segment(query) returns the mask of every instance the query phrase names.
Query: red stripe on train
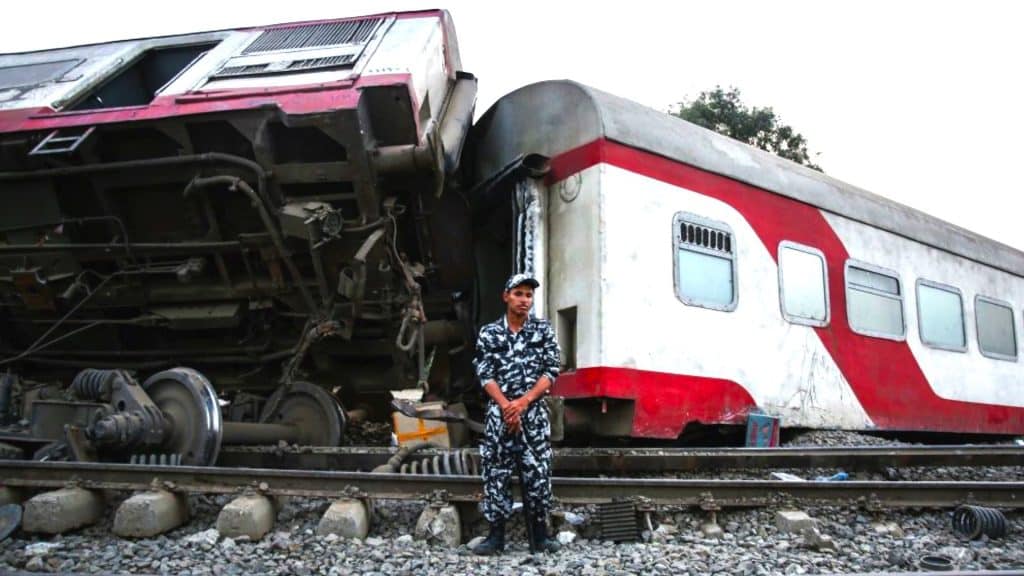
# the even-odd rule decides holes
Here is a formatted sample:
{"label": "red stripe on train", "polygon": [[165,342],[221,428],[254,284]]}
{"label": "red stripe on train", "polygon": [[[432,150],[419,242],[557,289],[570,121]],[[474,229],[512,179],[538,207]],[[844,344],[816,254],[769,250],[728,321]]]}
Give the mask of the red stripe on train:
{"label": "red stripe on train", "polygon": [[133,122],[253,109],[273,108],[290,115],[327,113],[357,108],[362,89],[375,86],[407,85],[415,101],[415,96],[411,87],[411,75],[404,73],[363,76],[354,81],[347,80],[330,83],[214,91],[198,91],[185,94],[161,96],[144,105],[74,111],[56,111],[50,108],[0,110],[0,133]]}
{"label": "red stripe on train", "polygon": [[631,435],[636,437],[659,438],[677,438],[686,422],[693,422],[744,423],[748,412],[756,406],[753,398],[742,386],[729,380],[646,371],[626,368],[601,367],[581,369],[561,375],[556,381],[555,393],[566,398],[590,398],[597,397],[635,400]]}
{"label": "red stripe on train", "polygon": [[[673,185],[686,188],[727,203],[743,215],[776,260],[779,241],[788,240],[820,248],[827,257],[832,320],[828,327],[814,329],[842,372],[861,405],[879,429],[902,430],[922,430],[1018,434],[1024,431],[1024,408],[944,399],[936,395],[923,373],[907,343],[862,336],[852,332],[847,321],[843,265],[849,256],[840,239],[817,208],[752,186],[650,153],[607,140],[601,139],[561,154],[552,160],[549,181],[555,182],[600,163],[605,163]],[[642,371],[630,389],[639,403],[670,402],[682,398],[677,395],[664,397],[657,384],[666,378]],[[564,384],[576,396],[584,395],[580,382],[585,382],[594,396],[619,385],[603,383],[622,377],[598,371],[594,376],[569,378]],[[660,429],[670,425],[677,414],[669,409],[647,413],[655,421],[638,426]],[[687,407],[682,414],[699,413],[708,418],[705,422],[723,422],[730,417],[723,408],[716,415],[709,415],[710,410]],[[716,402],[715,396],[695,391],[688,397]],[[701,386],[687,376],[678,376],[682,385]],[[561,393],[564,381],[560,377],[554,392]]]}

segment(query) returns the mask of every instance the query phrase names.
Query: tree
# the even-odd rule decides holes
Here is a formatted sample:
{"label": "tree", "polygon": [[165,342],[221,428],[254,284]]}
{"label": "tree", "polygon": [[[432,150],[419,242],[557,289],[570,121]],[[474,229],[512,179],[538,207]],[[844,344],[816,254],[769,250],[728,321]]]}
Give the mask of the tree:
{"label": "tree", "polygon": [[771,107],[760,108],[747,106],[741,101],[739,88],[731,87],[727,90],[717,85],[713,90],[701,92],[696,99],[679,103],[677,109],[671,109],[669,113],[688,121],[819,171],[824,171],[811,161],[805,138],[790,126],[782,123]]}

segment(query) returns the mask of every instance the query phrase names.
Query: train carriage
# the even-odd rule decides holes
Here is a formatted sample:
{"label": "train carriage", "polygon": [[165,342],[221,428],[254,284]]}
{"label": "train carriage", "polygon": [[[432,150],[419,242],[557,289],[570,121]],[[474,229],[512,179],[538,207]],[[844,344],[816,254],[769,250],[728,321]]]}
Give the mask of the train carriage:
{"label": "train carriage", "polygon": [[[553,81],[527,86],[500,99],[476,124],[472,147],[478,180],[477,203],[503,215],[478,221],[478,256],[508,251],[507,268],[530,270],[542,281],[537,312],[552,319],[567,363],[552,392],[564,398],[567,433],[676,439],[689,424],[739,424],[753,411],[779,417],[783,426],[876,430],[1019,434],[1024,432],[1024,368],[1020,356],[1019,329],[1024,302],[1024,253],[806,168],[635,103],[568,81]],[[493,291],[506,270],[480,268],[482,292]]]}
{"label": "train carriage", "polygon": [[[468,370],[472,331],[465,297],[473,286],[466,204],[457,193],[459,162],[475,106],[476,79],[463,71],[452,19],[445,10],[427,10],[126,40],[0,56],[0,371],[0,398],[13,391],[37,438],[63,441],[67,424],[110,452],[181,455],[190,463],[212,463],[219,442],[291,442],[332,445],[341,442],[347,414],[337,400],[382,418],[391,389],[422,388],[451,398],[450,381],[472,389],[472,382],[456,376]],[[171,403],[183,409],[172,421],[194,423],[191,436],[167,430]],[[114,390],[140,390],[133,384],[155,378],[152,390],[121,399]],[[12,415],[10,402],[0,412],[0,421]]]}

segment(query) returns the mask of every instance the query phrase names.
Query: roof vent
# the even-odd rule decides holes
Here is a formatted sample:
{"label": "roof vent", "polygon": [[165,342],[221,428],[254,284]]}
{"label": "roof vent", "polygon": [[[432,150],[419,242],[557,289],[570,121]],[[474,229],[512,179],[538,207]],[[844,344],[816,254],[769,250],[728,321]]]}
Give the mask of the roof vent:
{"label": "roof vent", "polygon": [[365,19],[326,23],[322,23],[266,30],[241,53],[247,55],[288,50],[331,47],[352,44],[364,44],[371,38],[385,18],[379,17]]}
{"label": "roof vent", "polygon": [[312,24],[270,29],[261,32],[242,52],[225,63],[212,77],[217,79],[300,73],[325,70],[354,69],[364,51],[393,18],[374,17],[360,20]]}

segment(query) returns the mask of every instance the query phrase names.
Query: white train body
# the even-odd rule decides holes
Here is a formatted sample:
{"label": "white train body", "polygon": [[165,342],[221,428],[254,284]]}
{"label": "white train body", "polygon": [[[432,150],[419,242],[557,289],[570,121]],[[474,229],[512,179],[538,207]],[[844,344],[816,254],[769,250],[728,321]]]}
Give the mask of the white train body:
{"label": "white train body", "polygon": [[[567,369],[553,391],[566,398],[566,422],[600,434],[674,439],[689,424],[740,424],[752,410],[779,417],[783,426],[1019,434],[1024,432],[1024,373],[1018,336],[1024,302],[1024,254],[669,116],[567,81],[531,85],[503,98],[477,123],[478,172],[486,176],[528,154],[550,158],[550,172],[535,184],[541,223],[535,236],[540,248],[530,263],[544,285],[538,312],[550,317],[560,337]],[[679,233],[689,223],[722,240],[688,242]]]}

